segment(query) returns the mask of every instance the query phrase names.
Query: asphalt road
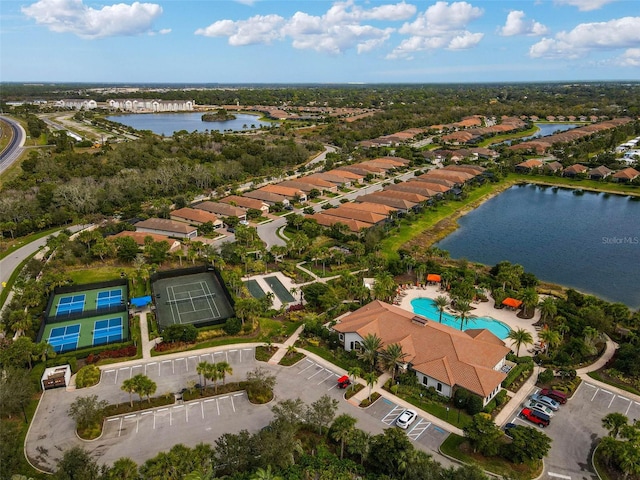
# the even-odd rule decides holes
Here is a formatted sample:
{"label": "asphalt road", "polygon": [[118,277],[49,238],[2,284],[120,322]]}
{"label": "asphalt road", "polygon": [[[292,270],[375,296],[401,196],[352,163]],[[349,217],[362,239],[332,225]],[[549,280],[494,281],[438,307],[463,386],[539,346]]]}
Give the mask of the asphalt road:
{"label": "asphalt road", "polygon": [[[344,390],[338,389],[336,379],[343,374],[335,366],[306,358],[290,368],[255,361],[253,346],[229,346],[211,350],[207,353],[188,352],[172,358],[156,357],[150,361],[127,362],[124,366],[104,367],[100,383],[94,387],[69,392],[64,389],[49,390],[44,393],[25,442],[25,450],[28,456],[39,468],[52,471],[65,450],[80,444],[93,454],[100,463],[111,463],[123,456],[130,457],[139,464],[178,443],[193,447],[200,442],[213,443],[223,433],[236,433],[243,429],[255,433],[272,420],[271,408],[275,401],[291,398],[300,398],[308,405],[325,394],[339,401],[338,414],[347,413],[357,418],[357,427],[376,435],[392,425],[402,408],[387,400],[381,399],[368,409],[362,409],[344,400]],[[234,373],[226,378],[228,382],[246,378],[246,373],[260,365],[276,376],[275,399],[268,405],[251,405],[243,391],[182,403],[133,414],[112,417],[107,420],[101,438],[91,442],[82,442],[75,434],[73,422],[67,414],[70,404],[80,396],[95,395],[112,403],[129,401],[129,395],[120,389],[123,380],[139,373],[146,374],[158,384],[156,395],[175,392],[186,386],[188,381],[201,382],[195,368],[199,361],[229,361]],[[446,466],[452,464],[435,452],[448,433],[420,417],[407,431],[415,446],[431,454]]]}
{"label": "asphalt road", "polygon": [[8,168],[19,158],[22,153],[26,137],[26,133],[20,124],[11,118],[4,116],[0,116],[2,120],[9,124],[12,130],[12,139],[5,149],[0,154],[0,175]]}

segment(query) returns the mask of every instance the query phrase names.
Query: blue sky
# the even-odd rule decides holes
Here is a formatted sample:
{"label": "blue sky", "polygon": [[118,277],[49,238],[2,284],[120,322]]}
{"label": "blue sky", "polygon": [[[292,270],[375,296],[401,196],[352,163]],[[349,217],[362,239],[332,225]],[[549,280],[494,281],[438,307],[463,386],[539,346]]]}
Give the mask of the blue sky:
{"label": "blue sky", "polygon": [[361,1],[181,0],[149,2],[72,0],[0,1],[0,81],[36,82],[129,82],[226,83],[409,83],[640,80],[640,4],[637,0],[427,1]]}

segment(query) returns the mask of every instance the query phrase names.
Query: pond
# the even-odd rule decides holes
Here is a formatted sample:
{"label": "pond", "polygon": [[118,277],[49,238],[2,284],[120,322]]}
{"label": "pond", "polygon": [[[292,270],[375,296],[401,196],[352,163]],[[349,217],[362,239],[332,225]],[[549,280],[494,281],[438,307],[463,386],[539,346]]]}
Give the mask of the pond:
{"label": "pond", "polygon": [[[555,133],[563,132],[569,130],[579,127],[584,126],[584,124],[561,123],[534,123],[534,126],[538,128],[535,134],[529,136],[518,138],[519,141],[525,141],[546,136],[549,136]],[[509,145],[513,142],[510,140],[505,141],[500,143]]]}
{"label": "pond", "polygon": [[137,130],[148,130],[159,135],[171,136],[174,132],[184,130],[188,132],[198,131],[199,132],[205,132],[206,130],[223,132],[228,130],[235,131],[245,131],[261,127],[275,125],[271,122],[267,122],[259,120],[259,116],[248,114],[234,114],[236,118],[232,120],[207,122],[202,120],[203,112],[193,112],[189,113],[159,113],[137,114],[124,114],[105,117],[109,120],[120,123],[131,127]]}
{"label": "pond", "polygon": [[491,266],[504,260],[522,265],[540,279],[589,293],[610,301],[623,303],[634,309],[640,308],[640,201],[626,196],[530,185],[514,186],[459,219],[459,229],[438,243],[438,247],[448,251],[453,258],[463,258]]}

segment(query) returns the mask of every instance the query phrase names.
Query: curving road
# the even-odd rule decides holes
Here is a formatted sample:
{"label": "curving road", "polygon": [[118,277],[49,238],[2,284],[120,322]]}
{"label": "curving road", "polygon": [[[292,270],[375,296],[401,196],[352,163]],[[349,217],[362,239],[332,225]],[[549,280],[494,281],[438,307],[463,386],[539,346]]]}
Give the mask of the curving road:
{"label": "curving road", "polygon": [[26,132],[18,122],[6,116],[0,116],[0,119],[10,126],[12,130],[12,139],[5,149],[0,154],[0,174],[2,173],[18,159],[22,153],[26,137]]}

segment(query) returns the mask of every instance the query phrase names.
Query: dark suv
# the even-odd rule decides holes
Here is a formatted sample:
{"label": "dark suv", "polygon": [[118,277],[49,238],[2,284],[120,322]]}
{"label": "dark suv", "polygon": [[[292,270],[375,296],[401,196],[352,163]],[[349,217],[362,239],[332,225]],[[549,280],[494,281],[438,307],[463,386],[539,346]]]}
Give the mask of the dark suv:
{"label": "dark suv", "polygon": [[534,410],[527,408],[523,408],[519,415],[520,417],[525,419],[533,423],[538,425],[543,428],[550,424],[550,417],[542,412]]}

